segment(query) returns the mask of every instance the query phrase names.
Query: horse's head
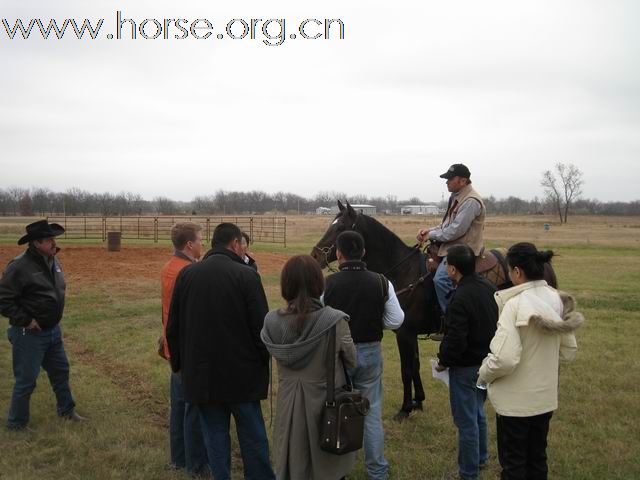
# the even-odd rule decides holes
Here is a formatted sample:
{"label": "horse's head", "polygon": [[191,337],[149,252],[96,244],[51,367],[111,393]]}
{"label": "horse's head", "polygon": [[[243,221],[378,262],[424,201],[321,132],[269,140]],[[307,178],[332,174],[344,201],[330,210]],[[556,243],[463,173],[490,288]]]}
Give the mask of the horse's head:
{"label": "horse's head", "polygon": [[358,214],[348,202],[344,206],[339,200],[338,203],[339,212],[331,223],[321,239],[313,248],[310,254],[319,264],[322,269],[330,263],[337,260],[336,253],[336,238],[342,232],[348,230],[355,230]]}

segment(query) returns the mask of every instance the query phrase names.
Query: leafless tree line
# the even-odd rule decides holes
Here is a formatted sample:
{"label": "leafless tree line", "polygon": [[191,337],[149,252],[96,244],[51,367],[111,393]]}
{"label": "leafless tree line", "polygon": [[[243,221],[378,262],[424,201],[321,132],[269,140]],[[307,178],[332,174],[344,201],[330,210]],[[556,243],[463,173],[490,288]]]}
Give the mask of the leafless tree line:
{"label": "leafless tree line", "polygon": [[[416,197],[399,200],[396,196],[370,197],[363,195],[348,195],[344,192],[322,191],[310,199],[288,192],[268,193],[256,190],[247,192],[219,190],[212,194],[195,196],[190,202],[177,201],[167,197],[156,197],[151,200],[144,200],[140,194],[130,192],[110,193],[93,193],[77,188],[71,188],[64,192],[55,192],[47,188],[36,187],[30,188],[11,187],[0,190],[0,215],[35,215],[42,216],[63,214],[72,216],[79,215],[123,216],[128,215],[195,215],[218,214],[226,215],[311,213],[318,207],[331,207],[339,200],[347,199],[353,204],[375,204],[379,213],[399,213],[401,205],[426,203]],[[485,198],[488,213],[510,215],[537,214],[557,214],[562,222],[566,222],[569,214],[622,215],[640,215],[640,200],[629,202],[601,202],[597,200],[580,199],[582,184],[582,172],[573,165],[558,163],[553,170],[543,171],[541,183],[544,193],[544,197],[527,200],[514,196],[498,199],[493,196]],[[446,202],[426,202],[438,204],[442,208],[446,207]]]}

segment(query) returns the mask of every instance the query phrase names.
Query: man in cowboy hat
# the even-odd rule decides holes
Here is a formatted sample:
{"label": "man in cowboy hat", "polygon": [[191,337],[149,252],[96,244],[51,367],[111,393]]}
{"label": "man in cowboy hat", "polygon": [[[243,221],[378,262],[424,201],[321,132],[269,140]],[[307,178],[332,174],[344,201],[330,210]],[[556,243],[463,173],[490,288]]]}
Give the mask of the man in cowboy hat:
{"label": "man in cowboy hat", "polygon": [[447,251],[450,246],[460,244],[469,246],[478,257],[484,249],[483,240],[483,234],[486,211],[482,198],[472,187],[469,169],[463,164],[455,164],[439,177],[446,179],[447,188],[451,194],[446,212],[440,225],[429,229],[420,229],[417,235],[418,241],[422,242],[428,239],[438,243],[438,250],[437,254],[441,261],[434,276],[434,283],[439,303],[443,314],[446,312],[454,286],[447,273]]}
{"label": "man in cowboy hat", "polygon": [[8,337],[13,349],[13,367],[15,382],[7,423],[9,430],[24,430],[29,422],[29,402],[41,367],[46,371],[57,400],[57,413],[60,417],[73,421],[87,420],[75,412],[75,404],[69,385],[69,364],[64,348],[59,323],[63,315],[65,295],[65,283],[62,268],[55,256],[58,252],[55,237],[64,233],[64,228],[56,223],[49,224],[47,220],[40,220],[27,226],[25,235],[18,241],[18,245],[28,243],[28,249],[9,263],[0,281],[0,314],[9,318]]}

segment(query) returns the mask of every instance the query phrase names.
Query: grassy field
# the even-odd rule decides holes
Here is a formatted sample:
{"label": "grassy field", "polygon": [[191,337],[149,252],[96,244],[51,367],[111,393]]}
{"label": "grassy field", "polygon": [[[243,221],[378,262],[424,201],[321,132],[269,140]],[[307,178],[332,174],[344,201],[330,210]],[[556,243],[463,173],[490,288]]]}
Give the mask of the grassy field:
{"label": "grassy field", "polygon": [[[32,399],[32,432],[16,433],[0,428],[0,479],[180,479],[188,477],[165,469],[168,459],[168,366],[155,354],[155,341],[160,331],[159,270],[172,251],[168,244],[123,243],[123,252],[107,254],[103,243],[62,242],[61,259],[68,278],[68,301],[62,325],[72,368],[71,381],[79,412],[92,420],[84,425],[69,424],[55,418],[55,400],[43,371]],[[575,295],[588,321],[578,333],[579,354],[575,363],[561,366],[560,407],[552,419],[549,440],[550,479],[640,479],[640,362],[636,345],[640,329],[640,218],[572,217],[569,225],[559,226],[549,217],[489,217],[486,229],[487,244],[506,246],[519,240],[532,240],[540,246],[553,248],[559,255],[554,261],[561,287]],[[402,399],[398,354],[393,333],[386,333],[383,341],[385,362],[385,398],[383,415],[386,435],[386,454],[392,466],[392,479],[440,479],[443,473],[456,468],[456,431],[450,416],[447,388],[431,379],[428,369],[422,368],[428,397],[425,410],[401,425],[391,420]],[[279,269],[290,254],[307,253],[331,220],[326,217],[289,217],[288,222],[288,248],[268,245],[253,246],[272,309],[281,306],[278,289]],[[22,250],[14,244],[27,221],[0,219],[0,266]],[[4,418],[13,385],[10,343],[0,341],[0,415]],[[418,217],[379,217],[411,245],[418,227],[437,221]],[[490,421],[490,467],[481,475],[483,480],[498,478],[493,410],[487,405]],[[423,366],[436,352],[439,344],[427,340],[419,342]],[[234,478],[242,478],[237,445],[234,449]],[[361,461],[349,479],[366,479]],[[268,400],[262,404],[268,427],[272,415]],[[550,231],[543,230],[543,223],[552,223]]]}

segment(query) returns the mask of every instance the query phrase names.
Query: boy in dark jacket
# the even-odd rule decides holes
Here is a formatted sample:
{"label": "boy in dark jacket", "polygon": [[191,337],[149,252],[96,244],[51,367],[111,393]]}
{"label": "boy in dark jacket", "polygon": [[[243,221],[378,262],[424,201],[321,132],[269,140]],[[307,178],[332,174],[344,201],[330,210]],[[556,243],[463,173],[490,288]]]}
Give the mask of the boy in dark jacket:
{"label": "boy in dark jacket", "polygon": [[449,378],[450,400],[452,415],[459,432],[458,461],[458,479],[478,479],[480,465],[484,466],[488,460],[487,443],[487,425],[483,407],[487,391],[476,387],[479,367],[489,351],[489,346],[496,330],[498,315],[498,308],[494,298],[496,288],[483,277],[475,273],[475,256],[473,250],[465,245],[452,246],[448,251],[448,260],[447,273],[457,286],[446,314],[444,338],[440,346],[438,370],[449,369]]}

